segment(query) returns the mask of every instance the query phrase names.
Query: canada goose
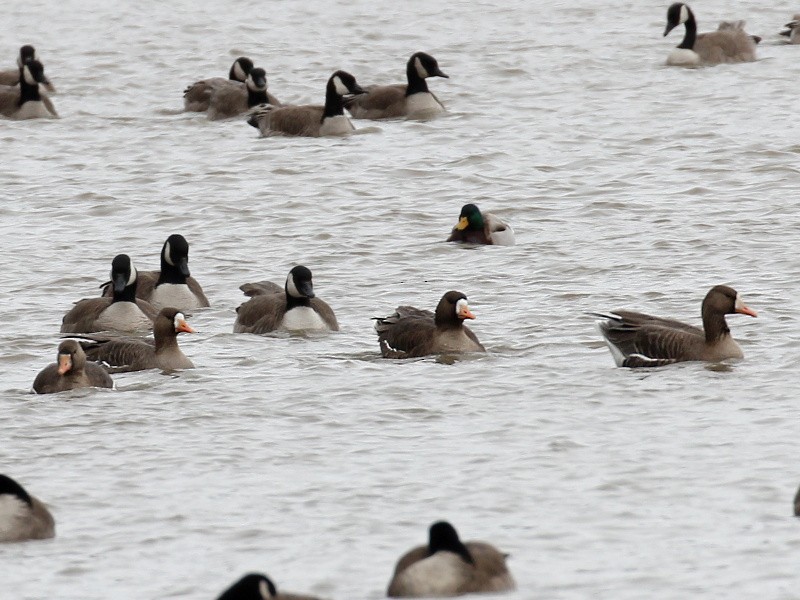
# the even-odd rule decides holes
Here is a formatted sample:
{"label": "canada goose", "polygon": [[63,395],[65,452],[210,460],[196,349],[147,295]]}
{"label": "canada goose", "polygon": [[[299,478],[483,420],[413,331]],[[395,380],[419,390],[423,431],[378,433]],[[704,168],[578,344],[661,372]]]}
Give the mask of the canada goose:
{"label": "canada goose", "polygon": [[682,42],[667,58],[667,65],[683,66],[710,65],[725,63],[752,62],[756,60],[756,40],[743,30],[744,21],[723,23],[717,31],[698,34],[695,17],[689,6],[683,3],[674,3],[668,9],[665,36],[674,28],[681,24],[685,24],[685,35]]}
{"label": "canada goose", "polygon": [[59,118],[50,100],[40,93],[39,84],[45,82],[44,69],[40,62],[36,60],[28,60],[21,68],[21,78],[18,86],[6,86],[0,87],[0,114],[15,119],[52,118]]}
{"label": "canada goose", "polygon": [[[16,86],[20,80],[20,75],[23,65],[30,60],[38,60],[38,55],[34,47],[30,45],[23,45],[20,50],[17,60],[17,67],[15,68],[0,71],[0,85]],[[43,83],[48,93],[55,93],[55,88],[45,75]]]}
{"label": "canada goose", "polygon": [[30,495],[20,484],[8,476],[0,474],[0,542],[16,542],[21,541],[53,538],[55,534],[55,522],[51,514],[42,502],[35,497]]}
{"label": "canada goose", "polygon": [[217,600],[268,600],[272,599],[279,600],[318,600],[316,597],[278,592],[273,582],[266,576],[261,574],[252,573],[244,576],[232,585],[219,596]]}
{"label": "canada goose", "polygon": [[410,57],[407,63],[407,84],[399,84],[380,86],[368,86],[366,95],[345,99],[345,106],[354,118],[373,119],[382,119],[402,117],[419,118],[427,118],[445,111],[443,104],[429,90],[425,79],[434,76],[449,78],[445,73],[441,71],[435,58],[423,52],[417,52]]}
{"label": "canada goose", "polygon": [[220,120],[235,117],[245,113],[254,106],[267,103],[273,106],[281,107],[281,103],[272,94],[267,91],[267,81],[265,69],[253,68],[249,74],[244,85],[232,85],[220,86],[213,90],[210,97],[210,103],[207,116],[211,120]]}
{"label": "canada goose", "polygon": [[195,333],[194,329],[189,326],[183,313],[174,308],[165,307],[159,313],[153,325],[154,339],[147,339],[135,337],[92,335],[79,336],[80,344],[89,359],[103,364],[111,372],[116,373],[137,371],[155,368],[167,371],[195,368],[193,364],[181,351],[177,342],[177,335],[182,332]]}
{"label": "canada goose", "polygon": [[485,348],[478,340],[475,334],[463,324],[463,320],[475,318],[468,305],[466,295],[457,291],[449,291],[441,298],[434,313],[409,306],[399,306],[393,315],[382,318],[376,318],[375,329],[378,334],[382,357],[387,358],[409,358],[429,355],[472,352],[485,352]]}
{"label": "canada goose", "polygon": [[800,14],[795,14],[790,22],[785,24],[786,30],[780,32],[780,35],[788,37],[788,42],[791,44],[800,44]]}
{"label": "canada goose", "polygon": [[453,597],[471,593],[504,592],[515,590],[516,584],[506,565],[507,556],[488,543],[476,541],[462,543],[455,529],[449,522],[441,521],[430,525],[428,545],[416,547],[406,553],[399,559],[387,592],[388,597]]}
{"label": "canada goose", "polygon": [[608,346],[618,367],[656,367],[683,361],[721,361],[732,358],[743,358],[743,352],[731,336],[724,315],[737,313],[757,317],[756,312],[746,306],[737,292],[728,286],[719,285],[712,288],[704,298],[701,309],[703,329],[674,320],[656,317],[632,311],[620,310],[607,314],[592,313],[605,319],[596,323]]}
{"label": "canada goose", "polygon": [[798,489],[798,491],[795,496],[794,499],[794,516],[800,516],[800,489]]}
{"label": "canada goose", "polygon": [[482,213],[475,204],[467,204],[462,207],[458,222],[446,241],[451,242],[461,242],[473,244],[482,244],[511,246],[515,244],[514,231],[510,226],[498,217],[490,213]]}
{"label": "canada goose", "polygon": [[222,87],[231,86],[238,88],[244,83],[254,66],[252,60],[246,57],[240,57],[235,60],[230,69],[228,79],[221,77],[214,77],[198,81],[188,86],[184,91],[184,110],[194,112],[204,112],[209,109],[210,97],[214,90]]}
{"label": "canada goose", "polygon": [[[137,283],[136,296],[149,302],[157,310],[170,306],[186,311],[209,306],[209,302],[196,278],[191,277],[188,265],[189,244],[181,234],[173,234],[168,237],[162,248],[160,257],[161,269],[157,271],[139,271],[137,275]],[[103,295],[112,296],[112,289],[110,284],[105,284]]]}
{"label": "canada goose", "polygon": [[99,297],[80,300],[67,313],[62,320],[61,333],[90,333],[100,331],[112,330],[129,333],[151,330],[157,312],[150,303],[135,297],[137,285],[137,272],[127,255],[121,254],[112,259],[111,276],[112,297]]}
{"label": "canada goose", "polygon": [[289,272],[283,289],[271,282],[245,284],[239,287],[250,299],[236,309],[237,315],[234,327],[234,333],[267,333],[278,329],[290,331],[306,331],[323,330],[338,331],[339,327],[334,312],[328,304],[314,295],[311,271],[304,266],[296,266]]}
{"label": "canada goose", "polygon": [[63,340],[58,347],[57,362],[49,365],[39,372],[33,383],[33,389],[37,394],[55,393],[83,387],[94,387],[113,388],[113,381],[105,370],[96,364],[87,362],[85,353],[77,341],[73,340]]}
{"label": "canada goose", "polygon": [[323,136],[344,135],[352,132],[354,127],[343,111],[343,96],[347,94],[361,94],[365,93],[351,74],[343,71],[337,71],[327,80],[325,106],[311,105],[275,107],[267,104],[253,110],[247,123],[260,130],[263,137],[277,135],[316,137]]}

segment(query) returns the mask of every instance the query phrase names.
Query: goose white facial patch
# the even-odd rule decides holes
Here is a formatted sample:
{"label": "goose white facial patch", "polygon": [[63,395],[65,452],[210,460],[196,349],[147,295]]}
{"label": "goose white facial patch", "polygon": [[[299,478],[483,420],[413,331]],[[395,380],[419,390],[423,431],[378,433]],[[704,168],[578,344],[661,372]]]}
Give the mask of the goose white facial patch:
{"label": "goose white facial patch", "polygon": [[430,76],[428,72],[423,65],[419,57],[416,57],[414,62],[416,71],[421,78],[426,78]]}
{"label": "goose white facial patch", "polygon": [[171,246],[169,242],[166,242],[164,249],[164,254],[165,260],[169,265],[174,266],[175,266],[171,258]]}
{"label": "goose white facial patch", "polygon": [[179,328],[181,321],[185,321],[185,317],[183,313],[179,312],[174,317],[173,325],[176,330]]}
{"label": "goose white facial patch", "polygon": [[349,94],[350,92],[349,88],[343,83],[339,76],[335,76],[333,79],[335,89],[338,94],[343,96]]}

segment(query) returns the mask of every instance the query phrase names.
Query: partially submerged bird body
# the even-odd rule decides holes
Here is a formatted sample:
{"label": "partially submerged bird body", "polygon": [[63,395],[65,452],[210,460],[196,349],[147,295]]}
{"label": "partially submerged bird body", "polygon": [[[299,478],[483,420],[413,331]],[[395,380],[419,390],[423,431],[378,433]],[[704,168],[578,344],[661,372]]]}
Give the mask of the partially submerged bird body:
{"label": "partially submerged bird body", "polygon": [[106,371],[99,366],[86,360],[86,356],[80,345],[74,340],[65,340],[60,343],[58,351],[57,362],[49,365],[39,372],[33,383],[33,391],[39,394],[60,392],[85,387],[94,387],[113,388],[113,381]]}
{"label": "partially submerged bird body", "polygon": [[717,31],[698,34],[695,17],[688,5],[681,3],[673,3],[668,10],[667,21],[664,36],[681,23],[685,25],[685,35],[681,43],[667,58],[667,65],[682,66],[715,65],[722,63],[752,62],[756,60],[756,38],[744,32],[745,21],[723,22]]}
{"label": "partially submerged bird body", "polygon": [[446,241],[473,244],[498,245],[511,246],[515,244],[514,230],[504,221],[491,213],[482,213],[475,204],[468,204],[463,206],[459,216],[459,220]]}
{"label": "partially submerged bird body", "polygon": [[786,29],[780,32],[780,35],[787,37],[790,44],[800,44],[800,14],[795,14],[792,18],[792,20],[785,25]]}
{"label": "partially submerged bird body", "polygon": [[16,542],[30,540],[47,539],[55,537],[55,522],[50,512],[42,502],[30,494],[17,482],[8,476],[0,474],[0,542]]}
{"label": "partially submerged bird body", "polygon": [[[17,67],[12,69],[0,70],[0,85],[5,86],[15,86],[20,83],[22,68],[25,63],[31,60],[39,60],[38,54],[33,46],[29,45],[23,45],[20,50],[17,60]],[[55,93],[55,88],[45,75],[42,84],[50,93]]]}
{"label": "partially submerged bird body", "polygon": [[258,105],[265,104],[280,107],[281,103],[272,94],[267,91],[267,81],[264,69],[255,68],[250,71],[245,82],[241,84],[237,82],[223,86],[219,86],[211,91],[207,115],[210,120],[218,120],[231,118],[245,114],[252,108]]}
{"label": "partially submerged bird body", "polygon": [[208,110],[212,93],[216,90],[230,86],[237,90],[243,85],[248,75],[254,66],[252,60],[246,57],[240,57],[235,60],[230,69],[228,78],[214,77],[198,81],[188,86],[184,91],[184,110],[192,112],[204,112]]}
{"label": "partially submerged bird body", "polygon": [[269,577],[259,573],[252,573],[244,576],[233,584],[218,597],[217,600],[320,600],[312,596],[295,594],[278,591],[276,587]]}
{"label": "partially submerged bird body", "polygon": [[0,114],[10,118],[21,120],[39,118],[59,118],[52,103],[47,97],[40,92],[40,85],[46,81],[43,65],[36,60],[29,60],[20,68],[21,76],[19,85],[13,86],[0,86]]}
{"label": "partially submerged bird body", "polygon": [[633,311],[619,310],[608,314],[594,313],[604,319],[596,322],[608,345],[617,366],[626,367],[654,367],[685,361],[706,361],[717,362],[729,359],[743,358],[742,350],[731,336],[725,318],[726,314],[739,313],[755,317],[756,313],[744,304],[736,291],[726,286],[716,286],[707,293],[702,305],[703,329],[671,319],[667,319]]}
{"label": "partially submerged bird body", "polygon": [[407,64],[407,84],[375,85],[366,87],[367,94],[346,98],[345,103],[346,108],[354,118],[373,119],[385,119],[405,117],[410,118],[429,118],[445,111],[444,106],[434,94],[429,91],[425,78],[436,76],[446,78],[450,77],[442,72],[435,58],[425,53],[419,52],[412,55]]}
{"label": "partially submerged bird body", "polygon": [[391,316],[376,318],[375,329],[378,334],[379,343],[383,358],[411,358],[437,354],[455,354],[473,352],[486,352],[484,347],[473,332],[463,324],[463,320],[475,318],[468,306],[466,295],[457,291],[450,291],[445,294],[439,302],[435,313],[408,306],[399,306]]}

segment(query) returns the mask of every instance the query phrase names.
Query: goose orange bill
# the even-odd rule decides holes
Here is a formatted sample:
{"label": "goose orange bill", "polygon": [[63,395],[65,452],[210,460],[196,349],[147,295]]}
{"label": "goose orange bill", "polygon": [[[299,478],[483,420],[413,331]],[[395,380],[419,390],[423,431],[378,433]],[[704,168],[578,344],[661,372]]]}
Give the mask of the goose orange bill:
{"label": "goose orange bill", "polygon": [[58,354],[58,369],[57,371],[59,375],[63,375],[68,372],[72,369],[72,358],[70,354]]}

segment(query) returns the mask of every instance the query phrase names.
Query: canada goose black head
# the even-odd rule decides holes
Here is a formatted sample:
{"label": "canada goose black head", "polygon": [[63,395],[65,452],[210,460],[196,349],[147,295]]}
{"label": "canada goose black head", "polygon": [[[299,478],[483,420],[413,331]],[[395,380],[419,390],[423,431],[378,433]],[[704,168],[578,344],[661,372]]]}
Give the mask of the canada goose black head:
{"label": "canada goose black head", "polygon": [[261,68],[253,68],[246,77],[246,85],[248,90],[262,92],[267,89],[267,79],[265,70]]}
{"label": "canada goose black head", "polygon": [[128,255],[124,254],[118,254],[112,261],[110,277],[113,288],[115,298],[122,294],[127,287],[133,287],[133,292],[135,296],[135,286],[137,279],[137,271],[133,266]]}
{"label": "canada goose black head", "polygon": [[22,81],[29,86],[36,87],[41,83],[43,84],[47,83],[47,79],[44,74],[44,67],[38,60],[32,59],[24,63],[21,68],[22,72],[21,82]]}
{"label": "canada goose black head", "polygon": [[449,75],[445,74],[439,67],[437,60],[432,56],[423,52],[417,52],[411,56],[407,65],[407,70],[409,74],[412,69],[418,77],[423,79],[434,76],[446,78],[449,78]]}
{"label": "canada goose black head", "polygon": [[667,17],[667,24],[663,35],[666,37],[673,28],[685,23],[695,23],[695,19],[692,11],[685,3],[674,3],[668,8]]}
{"label": "canada goose black head", "polygon": [[235,60],[230,69],[229,74],[229,79],[231,80],[244,82],[254,66],[252,60],[246,57],[240,57]]}
{"label": "canada goose black head", "polygon": [[32,499],[25,489],[17,482],[8,476],[0,474],[0,496],[5,495],[10,495],[15,497],[29,506],[32,506]]}
{"label": "canada goose black head", "polygon": [[315,297],[312,280],[312,274],[310,270],[304,266],[295,266],[289,273],[286,280],[285,287],[286,294],[288,299],[306,301]]}
{"label": "canada goose black head", "polygon": [[432,555],[440,551],[448,551],[460,555],[468,564],[474,564],[474,560],[466,546],[461,541],[456,530],[449,522],[444,521],[440,521],[431,525],[429,532],[429,553]]}
{"label": "canada goose black head", "polygon": [[23,45],[20,49],[18,58],[17,59],[17,64],[21,69],[24,64],[31,60],[38,60],[38,56],[35,48],[31,45]]}
{"label": "canada goose black head", "polygon": [[219,596],[217,600],[267,600],[277,596],[277,590],[275,585],[267,576],[255,573],[251,573],[244,576],[235,583]]}
{"label": "canada goose black head", "polygon": [[460,327],[465,319],[476,319],[475,315],[470,311],[466,295],[458,291],[449,291],[442,297],[437,305],[435,313],[435,323],[437,327]]}
{"label": "canada goose black head", "polygon": [[355,77],[346,71],[338,70],[331,75],[328,84],[328,90],[334,91],[339,97],[347,95],[355,95],[367,93],[366,90],[362,89],[356,81]]}
{"label": "canada goose black head", "polygon": [[185,278],[190,276],[188,264],[188,257],[189,245],[185,238],[179,234],[172,234],[167,239],[162,249],[161,258],[161,265],[162,277],[165,271],[178,272]]}

